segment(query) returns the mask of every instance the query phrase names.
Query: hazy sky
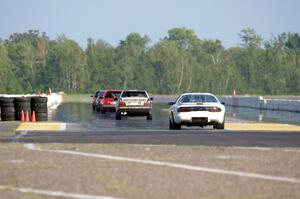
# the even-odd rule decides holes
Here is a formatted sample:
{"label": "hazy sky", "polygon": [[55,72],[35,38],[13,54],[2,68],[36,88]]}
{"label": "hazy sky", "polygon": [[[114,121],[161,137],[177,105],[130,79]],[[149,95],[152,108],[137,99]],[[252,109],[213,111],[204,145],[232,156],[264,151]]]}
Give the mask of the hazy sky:
{"label": "hazy sky", "polygon": [[300,33],[300,0],[146,0],[53,0],[0,0],[0,38],[4,40],[8,38],[11,33],[18,32],[25,32],[31,29],[37,29],[42,32],[46,32],[51,39],[55,39],[59,35],[63,33],[68,37],[78,42],[82,47],[86,47],[86,40],[89,36],[95,40],[102,39],[110,43],[115,46],[131,32],[137,32],[143,35],[148,35],[151,39],[153,43],[166,36],[169,29],[176,27],[185,27],[194,30],[200,39],[220,39],[225,47],[229,47],[237,45],[240,41],[237,34],[244,28],[249,27],[253,27],[257,33],[269,40],[274,35],[289,31]]}

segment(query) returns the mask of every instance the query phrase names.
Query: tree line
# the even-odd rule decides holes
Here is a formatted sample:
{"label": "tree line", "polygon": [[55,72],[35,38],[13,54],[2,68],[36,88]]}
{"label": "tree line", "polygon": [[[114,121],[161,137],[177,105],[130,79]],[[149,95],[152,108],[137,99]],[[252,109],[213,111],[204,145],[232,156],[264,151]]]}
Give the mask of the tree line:
{"label": "tree line", "polygon": [[241,41],[239,45],[225,49],[220,40],[204,39],[199,39],[193,30],[184,28],[175,28],[168,31],[166,36],[150,47],[150,38],[136,33],[131,33],[115,47],[102,40],[95,41],[89,37],[87,41],[87,48],[83,49],[74,41],[63,35],[52,41],[47,35],[36,30],[30,30],[24,33],[14,33],[6,40],[0,40],[0,93],[36,93],[42,91],[46,91],[50,88],[54,91],[64,91],[68,93],[91,93],[98,89],[145,89],[154,94],[178,94],[184,92],[211,92],[219,95],[224,94],[231,94],[235,88],[239,94],[300,95],[300,37],[298,33],[283,33],[266,41],[251,28],[243,29],[239,34]]}

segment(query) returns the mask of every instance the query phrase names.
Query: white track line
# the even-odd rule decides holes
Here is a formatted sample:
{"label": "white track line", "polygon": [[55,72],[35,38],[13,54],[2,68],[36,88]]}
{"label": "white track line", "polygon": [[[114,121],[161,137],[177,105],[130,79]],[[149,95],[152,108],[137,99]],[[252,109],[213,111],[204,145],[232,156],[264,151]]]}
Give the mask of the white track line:
{"label": "white track line", "polygon": [[1,190],[15,191],[23,193],[31,193],[43,195],[49,196],[60,197],[76,199],[117,199],[117,198],[105,196],[99,196],[83,194],[72,193],[68,193],[59,191],[52,191],[35,189],[27,188],[19,188],[10,186],[6,186],[0,185],[0,190],[3,189]]}
{"label": "white track line", "polygon": [[18,139],[25,135],[27,135],[28,131],[27,130],[24,130],[20,131],[20,133],[14,137],[14,139]]}
{"label": "white track line", "polygon": [[261,174],[252,173],[236,171],[227,170],[219,169],[204,167],[181,164],[178,164],[166,162],[158,161],[147,160],[131,158],[117,156],[113,156],[100,154],[87,153],[71,151],[63,150],[44,150],[40,148],[36,148],[34,144],[25,144],[24,147],[31,150],[36,150],[41,151],[58,153],[65,154],[81,156],[97,158],[113,160],[120,161],[132,162],[141,164],[145,164],[159,166],[164,166],[173,168],[177,168],[195,171],[199,171],[204,172],[221,174],[225,175],[229,175],[243,177],[254,178],[275,181],[277,181],[293,183],[300,183],[300,180],[299,180],[292,178],[278,176],[274,176]]}
{"label": "white track line", "polygon": [[237,149],[253,150],[260,150],[267,151],[271,150],[271,148],[263,147],[233,147]]}
{"label": "white track line", "polygon": [[300,153],[300,150],[294,149],[285,149],[284,152],[295,152]]}
{"label": "white track line", "polygon": [[[232,147],[236,149],[247,150],[257,150],[268,151],[272,150],[272,148],[262,147]],[[294,149],[290,148],[286,149],[275,148],[275,149],[280,151],[283,152],[289,152],[300,153],[300,150],[298,149]]]}

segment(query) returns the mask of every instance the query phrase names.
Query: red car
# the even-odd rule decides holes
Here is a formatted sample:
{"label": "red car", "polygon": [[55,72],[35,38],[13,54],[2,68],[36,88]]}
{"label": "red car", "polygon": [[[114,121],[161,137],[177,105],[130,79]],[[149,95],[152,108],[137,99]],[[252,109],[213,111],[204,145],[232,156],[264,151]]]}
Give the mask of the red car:
{"label": "red car", "polygon": [[104,113],[108,111],[115,111],[115,106],[116,100],[114,99],[119,98],[119,97],[122,91],[123,90],[103,90],[102,92],[101,90],[97,98],[96,103],[96,109],[97,111],[101,111],[101,113]]}

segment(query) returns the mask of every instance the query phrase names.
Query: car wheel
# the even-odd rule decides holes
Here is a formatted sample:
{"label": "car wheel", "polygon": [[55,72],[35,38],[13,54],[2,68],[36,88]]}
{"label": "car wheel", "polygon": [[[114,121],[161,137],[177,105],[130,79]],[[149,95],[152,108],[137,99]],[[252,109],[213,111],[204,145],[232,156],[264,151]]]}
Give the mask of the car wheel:
{"label": "car wheel", "polygon": [[181,129],[181,124],[176,124],[175,121],[173,125],[174,129],[179,130]]}
{"label": "car wheel", "polygon": [[170,130],[174,129],[173,124],[170,118],[169,121],[169,128]]}
{"label": "car wheel", "polygon": [[224,129],[225,127],[225,120],[224,118],[223,123],[214,124],[213,127],[215,129]]}
{"label": "car wheel", "polygon": [[117,120],[121,120],[121,112],[120,111],[116,111],[115,118]]}
{"label": "car wheel", "polygon": [[100,107],[97,105],[96,104],[96,108],[95,108],[98,113],[100,111]]}
{"label": "car wheel", "polygon": [[180,130],[181,128],[181,124],[179,124],[175,123],[174,117],[172,113],[172,122],[171,120],[173,129]]}
{"label": "car wheel", "polygon": [[147,120],[152,120],[152,114],[150,113],[146,116],[147,118]]}

